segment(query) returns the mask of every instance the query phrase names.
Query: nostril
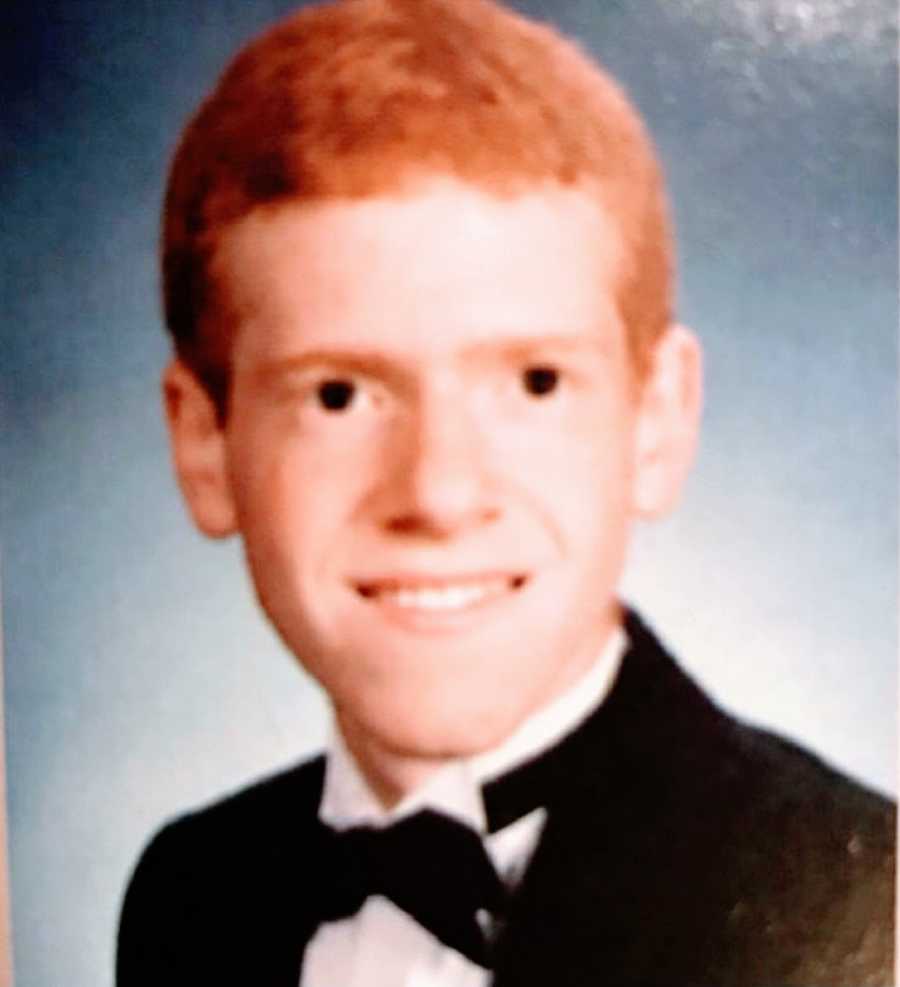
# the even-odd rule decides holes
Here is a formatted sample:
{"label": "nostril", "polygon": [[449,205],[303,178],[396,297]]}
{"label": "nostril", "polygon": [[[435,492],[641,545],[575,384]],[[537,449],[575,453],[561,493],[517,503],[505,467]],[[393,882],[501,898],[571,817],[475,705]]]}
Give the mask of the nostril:
{"label": "nostril", "polygon": [[456,536],[468,530],[493,523],[501,517],[500,509],[475,504],[469,507],[447,503],[443,504],[433,502],[429,504],[422,504],[421,509],[408,511],[390,516],[384,522],[385,529],[394,534],[442,539]]}
{"label": "nostril", "polygon": [[410,512],[406,514],[390,517],[386,523],[386,527],[391,533],[411,535],[430,532],[435,526],[429,522],[426,516]]}

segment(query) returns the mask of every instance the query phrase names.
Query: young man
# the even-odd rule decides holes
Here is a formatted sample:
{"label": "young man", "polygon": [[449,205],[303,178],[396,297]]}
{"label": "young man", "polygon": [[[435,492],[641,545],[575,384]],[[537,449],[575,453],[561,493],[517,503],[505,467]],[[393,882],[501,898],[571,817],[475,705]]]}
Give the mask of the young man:
{"label": "young man", "polygon": [[291,651],[331,696],[337,729],[327,755],[167,826],[146,849],[125,899],[119,937],[118,985],[515,985],[886,984],[891,980],[893,810],[793,745],[733,721],[712,705],[615,594],[632,521],[670,508],[692,457],[700,403],[700,348],[671,315],[671,248],[660,174],[642,125],[615,84],[562,39],[486,0],[348,0],[295,15],[246,48],[187,129],[169,179],[163,251],[167,319],[177,350],[164,382],[176,469],[196,525],[213,538],[240,533],[261,605]]}

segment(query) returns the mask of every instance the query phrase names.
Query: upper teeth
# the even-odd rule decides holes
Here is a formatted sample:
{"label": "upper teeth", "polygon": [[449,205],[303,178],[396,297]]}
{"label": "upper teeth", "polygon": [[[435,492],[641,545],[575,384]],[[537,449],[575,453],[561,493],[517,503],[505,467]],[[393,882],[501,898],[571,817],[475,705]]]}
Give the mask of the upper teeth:
{"label": "upper teeth", "polygon": [[381,589],[377,595],[396,606],[405,608],[429,610],[449,610],[462,608],[503,592],[509,585],[507,580],[498,578],[469,584],[461,584],[440,588],[434,587]]}

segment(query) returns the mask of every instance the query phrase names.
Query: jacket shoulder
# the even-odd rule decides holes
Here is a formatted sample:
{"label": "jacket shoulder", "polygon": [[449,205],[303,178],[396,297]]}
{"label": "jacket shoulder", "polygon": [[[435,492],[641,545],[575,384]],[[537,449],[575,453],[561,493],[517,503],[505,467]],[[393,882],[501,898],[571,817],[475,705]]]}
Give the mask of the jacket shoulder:
{"label": "jacket shoulder", "polygon": [[207,839],[268,833],[270,837],[287,825],[295,834],[299,824],[316,817],[324,778],[325,758],[320,755],[270,775],[266,776],[187,813],[169,823],[163,831],[185,831]]}
{"label": "jacket shoulder", "polygon": [[[624,800],[617,831],[637,834],[640,860],[651,860],[657,871],[673,878],[662,890],[655,886],[648,898],[675,917],[686,933],[678,941],[692,943],[703,964],[695,968],[694,982],[842,985],[892,983],[896,824],[896,808],[890,800],[854,781],[796,743],[730,715],[705,694],[634,615],[628,627],[635,649],[624,665],[614,733],[625,768],[622,789],[632,793]],[[673,939],[667,936],[660,950],[670,954]]]}
{"label": "jacket shoulder", "polygon": [[753,789],[761,799],[760,810],[803,819],[804,824],[825,832],[840,832],[846,835],[870,836],[886,849],[893,848],[896,808],[893,801],[843,773],[806,748],[773,732],[733,720],[732,738],[738,755],[745,761]]}
{"label": "jacket shoulder", "polygon": [[[147,844],[131,876],[121,911],[117,945],[116,978],[117,987],[141,987],[165,983],[171,987],[208,982],[237,982],[231,978],[244,975],[244,982],[295,983],[305,918],[296,898],[304,885],[315,879],[314,835],[324,770],[324,759],[319,757],[272,776],[166,824]],[[265,979],[255,979],[265,968]]]}
{"label": "jacket shoulder", "polygon": [[[754,944],[755,956],[744,957],[749,967],[768,971],[768,964],[781,955],[786,961],[777,971],[786,983],[845,984],[888,984],[893,973],[896,807],[891,801],[839,772],[799,745],[766,731],[737,723],[732,731],[745,786],[729,828],[733,852],[733,900],[727,921],[729,943]],[[768,959],[759,953],[761,943],[768,947]]]}
{"label": "jacket shoulder", "polygon": [[168,869],[197,872],[205,867],[218,868],[222,853],[227,853],[231,867],[255,869],[260,865],[259,857],[283,852],[286,847],[295,847],[303,835],[304,830],[316,820],[324,772],[324,757],[319,756],[262,779],[172,820],[163,826],[151,840],[141,855],[133,880],[150,868],[165,864]]}

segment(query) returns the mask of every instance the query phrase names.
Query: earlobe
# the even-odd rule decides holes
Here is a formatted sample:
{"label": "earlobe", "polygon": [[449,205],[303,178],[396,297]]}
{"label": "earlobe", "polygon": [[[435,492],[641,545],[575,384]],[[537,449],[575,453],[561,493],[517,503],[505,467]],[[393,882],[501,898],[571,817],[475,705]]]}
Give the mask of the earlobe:
{"label": "earlobe", "polygon": [[657,517],[671,510],[677,500],[695,455],[702,405],[702,351],[696,336],[682,325],[670,326],[657,343],[641,390],[636,435],[636,453],[633,507],[636,515],[646,518]]}
{"label": "earlobe", "polygon": [[218,419],[213,401],[194,373],[177,357],[167,366],[162,379],[163,398],[174,466],[180,487],[193,519],[200,531],[212,538],[227,537],[236,531],[236,515],[228,472],[225,432]]}

